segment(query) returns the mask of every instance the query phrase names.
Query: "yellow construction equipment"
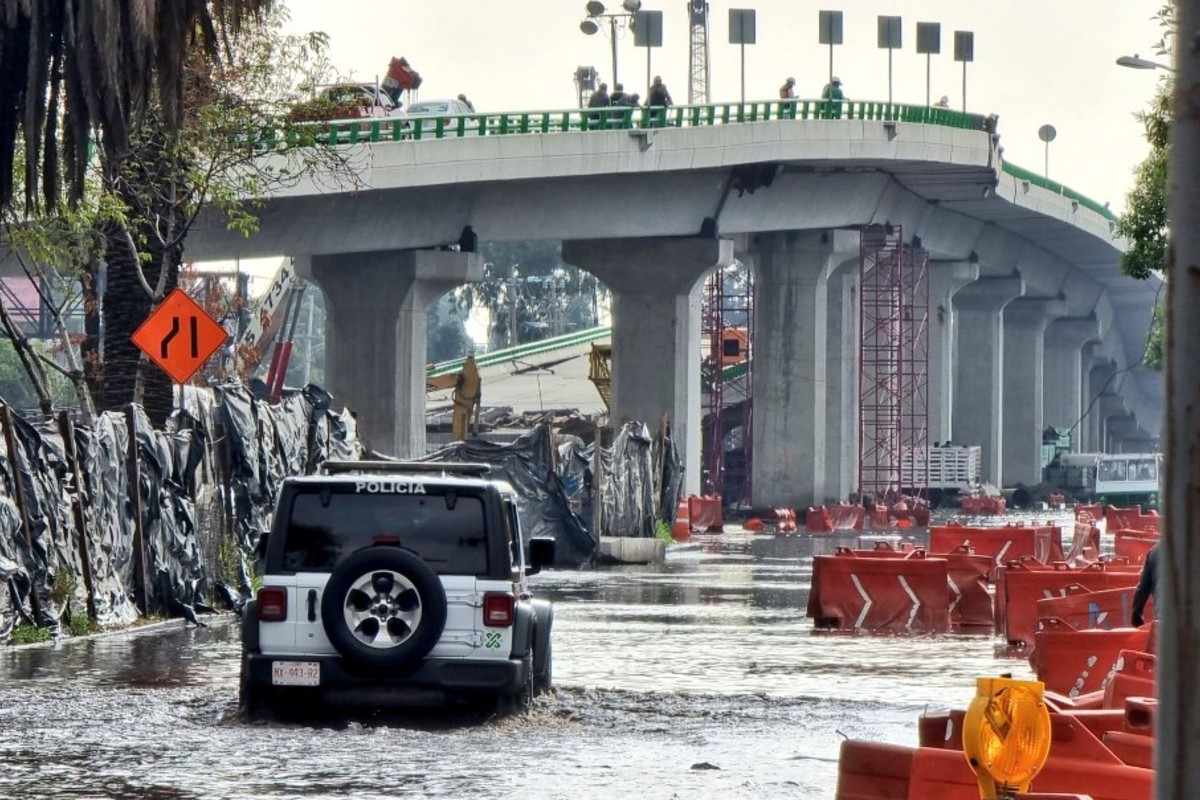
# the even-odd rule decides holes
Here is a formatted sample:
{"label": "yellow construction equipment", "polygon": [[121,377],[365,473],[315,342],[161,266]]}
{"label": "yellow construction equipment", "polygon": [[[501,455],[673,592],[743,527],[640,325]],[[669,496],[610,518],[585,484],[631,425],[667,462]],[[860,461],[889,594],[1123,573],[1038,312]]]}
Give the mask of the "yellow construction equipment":
{"label": "yellow construction equipment", "polygon": [[593,343],[589,362],[589,379],[596,387],[608,410],[611,411],[611,372],[612,350],[611,344]]}
{"label": "yellow construction equipment", "polygon": [[481,400],[481,380],[474,356],[468,356],[465,360],[462,368],[455,378],[453,398],[452,427],[452,438],[459,441],[467,439],[468,427],[471,433],[477,433]]}

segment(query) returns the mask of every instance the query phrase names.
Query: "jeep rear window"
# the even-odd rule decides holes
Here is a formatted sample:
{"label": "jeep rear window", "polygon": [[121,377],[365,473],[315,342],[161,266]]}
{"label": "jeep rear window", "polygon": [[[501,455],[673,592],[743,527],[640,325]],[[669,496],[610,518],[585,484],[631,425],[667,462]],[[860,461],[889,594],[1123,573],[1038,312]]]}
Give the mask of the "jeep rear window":
{"label": "jeep rear window", "polygon": [[458,496],[450,509],[444,495],[362,494],[314,490],[297,492],[292,499],[281,566],[285,571],[306,572],[330,572],[340,559],[360,549],[382,542],[399,545],[416,553],[438,574],[486,574],[488,570],[487,545],[483,503],[479,497]]}

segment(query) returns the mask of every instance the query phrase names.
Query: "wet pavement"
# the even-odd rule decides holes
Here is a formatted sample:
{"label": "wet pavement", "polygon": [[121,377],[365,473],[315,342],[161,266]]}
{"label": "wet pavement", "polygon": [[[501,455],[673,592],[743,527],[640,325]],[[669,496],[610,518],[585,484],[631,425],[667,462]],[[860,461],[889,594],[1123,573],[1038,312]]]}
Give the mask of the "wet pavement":
{"label": "wet pavement", "polygon": [[239,622],[232,616],[213,618],[208,629],[183,628],[181,621],[150,630],[65,642],[53,647],[0,648],[0,797],[7,798],[450,798],[833,798],[839,741],[846,737],[915,745],[917,716],[923,710],[965,705],[973,694],[975,677],[1009,672],[1028,678],[1026,662],[996,656],[996,641],[989,635],[879,636],[814,633],[805,613],[813,556],[857,538],[756,535],[741,532],[705,537],[672,548],[662,565],[601,567],[585,571],[548,571],[532,579],[537,592],[555,600],[554,694],[538,699],[532,712],[503,719],[476,712],[247,724],[236,717]]}

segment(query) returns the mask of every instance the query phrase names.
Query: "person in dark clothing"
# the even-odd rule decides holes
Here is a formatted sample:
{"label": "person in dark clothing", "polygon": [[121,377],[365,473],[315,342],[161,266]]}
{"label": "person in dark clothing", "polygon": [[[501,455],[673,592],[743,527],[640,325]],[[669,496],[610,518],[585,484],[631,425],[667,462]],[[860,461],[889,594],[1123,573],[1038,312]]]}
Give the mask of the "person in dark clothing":
{"label": "person in dark clothing", "polygon": [[1147,600],[1152,597],[1157,601],[1157,591],[1159,548],[1159,544],[1155,543],[1148,551],[1133,598],[1131,610],[1131,619],[1134,626],[1139,627],[1144,624],[1144,611]]}
{"label": "person in dark clothing", "polygon": [[829,84],[825,86],[822,92],[823,106],[823,117],[827,119],[837,119],[841,117],[843,101],[845,97],[840,77],[834,76]]}
{"label": "person in dark clothing", "polygon": [[591,96],[588,102],[588,108],[599,108],[611,106],[611,101],[608,91],[608,87],[606,83],[601,83],[598,88]]}
{"label": "person in dark clothing", "polygon": [[661,76],[655,76],[648,93],[647,105],[652,107],[659,106],[667,107],[672,105],[672,99],[667,88],[663,82]]}
{"label": "person in dark clothing", "polygon": [[615,106],[624,105],[623,101],[626,96],[623,88],[623,84],[618,82],[614,86],[613,90],[610,96],[610,105]]}
{"label": "person in dark clothing", "polygon": [[472,113],[475,112],[475,108],[473,104],[462,92],[456,98],[463,103]]}

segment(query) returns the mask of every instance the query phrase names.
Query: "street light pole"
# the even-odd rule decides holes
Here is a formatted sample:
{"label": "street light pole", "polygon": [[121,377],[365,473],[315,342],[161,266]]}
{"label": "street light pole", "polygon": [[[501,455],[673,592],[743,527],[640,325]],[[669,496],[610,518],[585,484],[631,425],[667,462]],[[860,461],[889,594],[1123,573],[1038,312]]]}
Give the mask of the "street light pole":
{"label": "street light pole", "polygon": [[1117,58],[1116,63],[1117,65],[1135,69],[1161,69],[1173,73],[1176,71],[1174,67],[1164,64],[1146,59],[1140,58],[1136,53],[1132,56],[1124,55]]}
{"label": "street light pole", "polygon": [[610,24],[611,57],[612,65],[612,81],[614,90],[619,80],[618,76],[617,45],[617,20],[616,16],[610,16],[609,20]]}

